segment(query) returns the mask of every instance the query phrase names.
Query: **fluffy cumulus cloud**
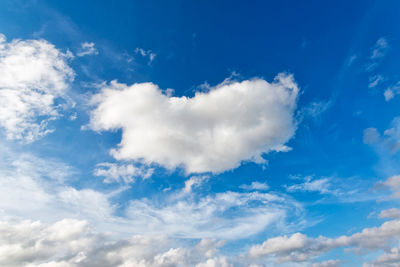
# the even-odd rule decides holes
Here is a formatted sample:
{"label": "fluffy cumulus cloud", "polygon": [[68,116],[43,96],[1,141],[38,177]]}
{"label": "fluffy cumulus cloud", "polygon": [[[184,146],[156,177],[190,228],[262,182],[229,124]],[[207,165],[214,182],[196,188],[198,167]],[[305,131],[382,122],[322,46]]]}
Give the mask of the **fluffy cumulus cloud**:
{"label": "fluffy cumulus cloud", "polygon": [[385,253],[381,255],[375,260],[369,263],[365,263],[362,267],[396,267],[400,266],[400,248],[398,247],[396,248],[392,248]]}
{"label": "fluffy cumulus cloud", "polygon": [[271,258],[275,259],[276,263],[289,262],[302,262],[307,261],[324,253],[337,248],[353,248],[356,252],[369,251],[374,251],[386,248],[390,248],[391,242],[400,240],[400,220],[392,220],[384,223],[378,227],[366,228],[359,232],[349,236],[344,235],[337,238],[329,238],[322,236],[316,238],[312,238],[300,233],[296,233],[290,236],[281,236],[268,239],[262,244],[253,246],[249,251],[249,256],[254,259],[261,258]]}
{"label": "fluffy cumulus cloud", "polygon": [[74,76],[74,72],[68,65],[67,60],[70,55],[67,53],[63,53],[50,43],[44,40],[15,40],[7,42],[5,36],[0,34],[0,127],[3,128],[8,139],[21,139],[30,142],[52,131],[48,126],[49,121],[53,120],[60,116],[60,109],[64,104],[69,102],[67,95],[69,84],[72,80]]}
{"label": "fluffy cumulus cloud", "polygon": [[147,267],[186,266],[231,266],[226,258],[218,255],[218,249],[225,243],[214,239],[202,240],[194,245],[179,246],[173,241],[164,236],[141,236],[137,235],[124,239],[115,239],[107,234],[97,233],[91,229],[86,221],[65,219],[48,226],[39,222],[25,221],[0,221],[0,265],[11,267],[17,266],[32,267],[105,267],[114,266],[118,267],[139,266]]}
{"label": "fluffy cumulus cloud", "polygon": [[296,129],[296,122],[293,115],[296,106],[299,89],[292,75],[279,74],[272,83],[259,79],[246,80],[241,82],[227,81],[205,92],[198,92],[192,97],[174,97],[164,93],[155,85],[151,83],[140,83],[129,86],[113,81],[92,98],[92,102],[95,107],[91,114],[90,127],[97,131],[122,129],[122,140],[118,147],[111,152],[116,159],[133,160],[139,160],[147,164],[156,163],[171,169],[182,167],[189,173],[212,172],[216,173],[238,167],[243,161],[251,161],[264,164],[263,154],[272,151],[287,151],[285,144],[294,134]]}

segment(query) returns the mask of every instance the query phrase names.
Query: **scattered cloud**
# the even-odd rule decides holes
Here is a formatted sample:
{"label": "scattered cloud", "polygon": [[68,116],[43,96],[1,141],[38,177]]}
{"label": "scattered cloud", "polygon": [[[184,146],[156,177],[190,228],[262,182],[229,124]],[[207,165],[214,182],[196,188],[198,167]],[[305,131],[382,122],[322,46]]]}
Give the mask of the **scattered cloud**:
{"label": "scattered cloud", "polygon": [[286,190],[289,192],[317,192],[321,194],[336,194],[337,192],[331,189],[331,186],[329,178],[314,179],[310,176],[307,176],[303,179],[306,180],[302,183],[286,186]]}
{"label": "scattered cloud", "polygon": [[365,267],[395,267],[399,266],[400,258],[400,248],[396,247],[398,248],[392,248],[386,253],[385,253],[381,255],[375,260],[370,263],[366,263],[362,266]]}
{"label": "scattered cloud", "polygon": [[[88,188],[77,189],[69,185],[72,179],[76,174],[61,163],[53,162],[49,159],[43,160],[28,154],[7,156],[1,155],[0,176],[0,220],[5,215],[24,219],[39,220],[48,224],[64,218],[68,218],[87,221],[97,229],[103,231],[108,231],[112,230],[114,234],[129,235],[134,234],[157,235],[164,234],[170,237],[195,239],[208,238],[238,239],[247,237],[264,231],[268,228],[271,232],[274,229],[289,227],[286,223],[289,219],[300,224],[303,217],[303,209],[301,204],[284,194],[251,192],[242,193],[229,191],[217,193],[198,192],[192,189],[209,178],[197,176],[185,184],[185,189],[171,190],[158,200],[145,198],[133,199],[126,202],[123,207],[114,203],[114,197],[128,188],[124,187],[114,191],[106,192]],[[181,194],[186,190],[192,194]],[[116,177],[120,174],[118,167]]]}
{"label": "scattered cloud", "polygon": [[389,101],[395,97],[395,96],[400,94],[400,82],[397,82],[397,83],[393,85],[385,90],[384,95],[386,101]]}
{"label": "scattered cloud", "polygon": [[386,222],[378,227],[366,228],[359,232],[349,236],[344,235],[337,238],[329,238],[322,236],[316,238],[312,238],[300,233],[296,233],[290,236],[281,236],[268,239],[260,245],[256,245],[250,248],[249,255],[252,259],[273,257],[277,263],[288,262],[302,262],[307,261],[324,253],[337,248],[346,248],[350,247],[359,252],[364,252],[379,250],[388,247],[393,240],[399,240],[400,236],[400,221],[395,220]]}
{"label": "scattered cloud", "polygon": [[396,219],[400,219],[400,209],[395,208],[391,208],[393,209],[383,210],[381,211],[378,216],[380,218],[385,218]]}
{"label": "scattered cloud", "polygon": [[378,64],[379,60],[386,56],[387,53],[389,48],[389,44],[387,39],[383,37],[382,37],[377,40],[375,44],[372,48],[371,50],[371,54],[369,57],[369,62],[366,66],[366,71],[372,71]]}
{"label": "scattered cloud", "polygon": [[89,55],[97,55],[99,53],[93,42],[85,42],[81,44],[81,47],[77,53],[77,56],[81,57]]}
{"label": "scattered cloud", "polygon": [[125,183],[127,184],[135,182],[135,178],[139,178],[146,179],[152,176],[154,169],[152,168],[148,168],[141,166],[135,166],[132,164],[123,164],[113,163],[103,162],[105,163],[100,163],[96,165],[96,169],[94,171],[94,176],[101,176],[105,177],[104,182],[107,183],[111,183],[115,182],[120,183]]}
{"label": "scattered cloud", "polygon": [[268,190],[269,188],[268,184],[264,183],[260,183],[260,182],[255,181],[248,185],[244,184],[239,187],[246,190],[258,190],[262,191],[264,190]]}
{"label": "scattered cloud", "polygon": [[347,67],[349,67],[358,59],[358,55],[354,54],[352,55],[348,58],[347,65]]}
{"label": "scattered cloud", "polygon": [[376,59],[384,57],[386,55],[388,48],[389,45],[387,39],[383,37],[380,37],[376,42],[372,50],[372,52],[370,56],[370,59]]}
{"label": "scattered cloud", "polygon": [[377,86],[377,85],[385,80],[383,76],[381,75],[374,75],[376,76],[371,76],[369,79],[369,86],[368,86],[369,88],[373,88]]}
{"label": "scattered cloud", "polygon": [[205,175],[203,176],[193,176],[189,179],[185,181],[185,186],[183,189],[183,193],[187,194],[192,192],[192,189],[195,187],[199,187],[211,177]]}
{"label": "scattered cloud", "polygon": [[56,119],[61,116],[59,112],[63,107],[62,101],[68,104],[72,104],[67,95],[70,83],[74,77],[74,72],[68,65],[67,61],[70,56],[68,53],[63,53],[57,49],[50,43],[44,40],[15,40],[7,42],[5,36],[0,34],[0,127],[4,129],[7,139],[17,139],[31,142],[55,130],[48,128],[49,122]]}
{"label": "scattered cloud", "polygon": [[207,92],[197,92],[193,98],[167,96],[155,85],[151,83],[140,83],[129,86],[113,81],[98,94],[93,97],[92,102],[95,107],[91,114],[90,127],[97,131],[122,129],[122,140],[117,149],[113,149],[111,153],[116,159],[139,160],[146,164],[157,163],[169,169],[182,167],[189,173],[213,172],[217,173],[236,168],[244,161],[252,161],[258,163],[265,163],[262,155],[271,151],[287,151],[286,142],[292,138],[296,129],[296,122],[293,114],[296,107],[299,88],[291,75],[281,73],[275,79],[273,84],[261,79],[246,80],[241,82],[226,82],[213,88]]}
{"label": "scattered cloud", "polygon": [[393,154],[397,153],[400,148],[400,117],[395,117],[391,123],[391,128],[386,129],[383,133],[383,135],[379,133],[379,131],[375,128],[368,128],[364,130],[363,140],[365,144],[373,145],[380,153],[386,153]]}
{"label": "scattered cloud", "polygon": [[321,101],[313,102],[301,109],[301,112],[303,116],[309,116],[315,118],[319,116],[326,111],[332,106],[332,101],[330,100],[328,101]]}
{"label": "scattered cloud", "polygon": [[380,140],[380,134],[376,128],[368,128],[364,130],[363,135],[363,142],[366,144],[375,144],[379,142]]}
{"label": "scattered cloud", "polygon": [[339,267],[341,265],[341,261],[339,260],[329,260],[325,261],[312,264],[311,267]]}
{"label": "scattered cloud", "polygon": [[248,237],[264,231],[268,226],[271,229],[279,225],[286,225],[285,221],[289,218],[299,220],[302,216],[302,209],[301,205],[287,196],[268,193],[261,193],[257,192],[243,193],[227,191],[220,193],[207,195],[200,197],[192,194],[187,196],[172,192],[171,199],[165,199],[159,203],[145,199],[134,200],[130,201],[126,211],[126,216],[133,219],[129,222],[131,227],[140,233],[155,234],[167,233],[171,236],[183,238],[205,238],[238,239]]}
{"label": "scattered cloud", "polygon": [[156,56],[156,54],[150,50],[145,50],[141,48],[136,48],[135,51],[135,53],[141,55],[143,57],[148,58],[148,64],[150,65],[152,63]]}
{"label": "scattered cloud", "polygon": [[[378,182],[375,186],[374,188],[376,189],[383,188],[387,188],[393,192],[393,193],[391,196],[391,198],[400,198],[400,175],[395,175],[388,178],[388,179],[382,182]],[[386,211],[386,213],[389,213],[389,211]],[[393,212],[393,211],[394,210],[390,211]]]}
{"label": "scattered cloud", "polygon": [[194,245],[180,245],[163,235],[153,236],[146,236],[136,235],[129,238],[115,240],[110,234],[98,233],[92,230],[89,224],[85,221],[70,219],[64,219],[47,226],[37,221],[0,221],[0,265],[4,266],[49,267],[72,267],[145,266],[157,267],[166,266],[232,266],[225,257],[218,255],[219,249],[225,243],[214,239],[204,239]]}

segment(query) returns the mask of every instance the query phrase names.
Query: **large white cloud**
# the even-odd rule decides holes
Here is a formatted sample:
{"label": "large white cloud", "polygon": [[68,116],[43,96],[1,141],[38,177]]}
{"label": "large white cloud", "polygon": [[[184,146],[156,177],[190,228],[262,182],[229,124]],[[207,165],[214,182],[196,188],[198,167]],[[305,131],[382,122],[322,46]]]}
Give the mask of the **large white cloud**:
{"label": "large white cloud", "polygon": [[92,112],[90,124],[91,128],[98,131],[122,129],[122,140],[117,149],[112,150],[113,156],[118,159],[133,160],[140,160],[147,164],[156,163],[171,169],[181,166],[185,168],[187,173],[206,172],[220,172],[238,167],[242,161],[253,161],[259,163],[265,162],[261,154],[273,151],[283,151],[288,149],[284,144],[294,135],[296,128],[296,122],[293,114],[296,106],[299,89],[292,76],[280,73],[271,84],[261,79],[253,79],[240,82],[227,81],[205,92],[197,92],[194,97],[174,97],[164,93],[153,83],[138,83],[130,86],[113,81],[92,99],[95,108]]}
{"label": "large white cloud", "polygon": [[66,94],[69,86],[69,82],[73,79],[74,73],[67,63],[67,59],[69,55],[61,52],[50,43],[44,40],[14,40],[10,42],[6,42],[5,36],[0,34],[0,126],[4,129],[8,139],[23,139],[28,142],[30,142],[52,131],[47,126],[49,121],[59,117],[60,102],[59,99],[66,98]]}

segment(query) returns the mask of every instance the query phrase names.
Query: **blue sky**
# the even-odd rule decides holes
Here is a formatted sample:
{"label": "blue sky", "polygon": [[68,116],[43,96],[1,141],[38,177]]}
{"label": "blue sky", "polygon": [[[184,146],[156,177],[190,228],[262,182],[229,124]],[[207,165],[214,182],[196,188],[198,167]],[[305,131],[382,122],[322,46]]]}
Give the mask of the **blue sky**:
{"label": "blue sky", "polygon": [[223,1],[5,1],[0,2],[0,266],[54,266],[304,266],[321,267],[344,266],[400,266],[400,261],[400,163],[400,85],[399,64],[400,30],[398,20],[400,5],[398,1]]}

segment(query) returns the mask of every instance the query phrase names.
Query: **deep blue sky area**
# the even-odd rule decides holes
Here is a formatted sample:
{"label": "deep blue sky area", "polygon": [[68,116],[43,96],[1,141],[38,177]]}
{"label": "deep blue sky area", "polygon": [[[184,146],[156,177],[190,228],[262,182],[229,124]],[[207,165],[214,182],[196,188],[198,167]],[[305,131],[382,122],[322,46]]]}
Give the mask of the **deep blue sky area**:
{"label": "deep blue sky area", "polygon": [[[400,1],[307,1],[88,1],[4,0],[0,5],[0,224],[0,266],[72,267],[91,266],[289,266],[330,267],[341,266],[400,266],[400,212],[399,202],[400,192]],[[29,247],[12,255],[8,251],[15,247]],[[10,231],[22,240],[7,240]],[[29,249],[42,256],[26,257]],[[84,239],[87,247],[73,247]]]}

